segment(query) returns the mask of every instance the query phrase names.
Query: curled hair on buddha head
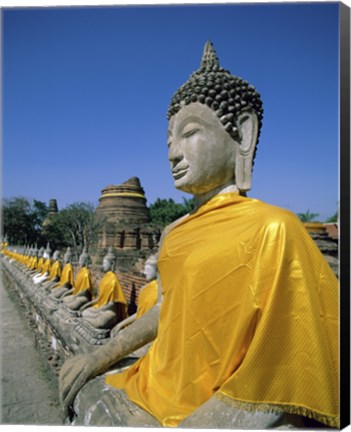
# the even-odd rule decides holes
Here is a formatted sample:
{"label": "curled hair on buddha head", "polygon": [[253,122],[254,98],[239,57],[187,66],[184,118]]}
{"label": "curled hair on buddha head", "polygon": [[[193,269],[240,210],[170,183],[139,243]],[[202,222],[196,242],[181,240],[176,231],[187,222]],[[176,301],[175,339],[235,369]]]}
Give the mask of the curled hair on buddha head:
{"label": "curled hair on buddha head", "polygon": [[[237,76],[231,75],[230,71],[226,70],[219,65],[219,62],[212,44],[209,40],[205,45],[201,62],[200,68],[192,74],[188,80],[180,87],[172,97],[167,114],[168,120],[185,106],[193,102],[198,102],[208,106],[214,112],[221,122],[225,130],[229,133],[232,138],[236,140],[240,139],[238,128],[236,122],[239,115],[245,111],[252,110],[256,113],[258,121],[257,145],[262,124],[263,114],[263,107],[260,95],[253,86],[246,81]],[[254,158],[256,153],[256,146],[254,156]]]}

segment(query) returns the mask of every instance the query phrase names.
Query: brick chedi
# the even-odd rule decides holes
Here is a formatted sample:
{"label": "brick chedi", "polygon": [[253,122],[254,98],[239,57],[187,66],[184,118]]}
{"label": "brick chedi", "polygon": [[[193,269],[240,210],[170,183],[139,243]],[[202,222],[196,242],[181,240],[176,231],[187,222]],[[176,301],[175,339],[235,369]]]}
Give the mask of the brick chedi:
{"label": "brick chedi", "polygon": [[51,199],[49,200],[48,213],[47,218],[43,221],[43,225],[44,227],[48,225],[50,222],[50,217],[58,213],[58,209],[57,200],[55,199]]}
{"label": "brick chedi", "polygon": [[121,184],[108,186],[101,191],[101,194],[96,212],[101,218],[103,222],[102,227],[99,233],[98,243],[99,255],[102,255],[110,245],[117,253],[117,266],[130,270],[131,268],[139,258],[143,258],[157,245],[160,235],[159,230],[149,227],[150,216],[144,191],[137,177],[133,177]]}

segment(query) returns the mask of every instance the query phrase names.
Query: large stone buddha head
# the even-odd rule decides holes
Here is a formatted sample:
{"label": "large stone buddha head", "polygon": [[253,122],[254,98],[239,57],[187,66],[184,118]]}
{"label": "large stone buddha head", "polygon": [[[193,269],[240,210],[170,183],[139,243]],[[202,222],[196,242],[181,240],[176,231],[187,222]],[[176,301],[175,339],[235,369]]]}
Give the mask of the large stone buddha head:
{"label": "large stone buddha head", "polygon": [[251,177],[256,148],[262,123],[263,111],[261,99],[255,88],[240,78],[232,75],[220,66],[211,42],[206,42],[200,68],[190,76],[189,80],[173,95],[167,115],[169,120],[168,141],[169,150],[168,155],[176,188],[198,196],[227,185],[235,185],[238,191],[243,194],[251,188]]}

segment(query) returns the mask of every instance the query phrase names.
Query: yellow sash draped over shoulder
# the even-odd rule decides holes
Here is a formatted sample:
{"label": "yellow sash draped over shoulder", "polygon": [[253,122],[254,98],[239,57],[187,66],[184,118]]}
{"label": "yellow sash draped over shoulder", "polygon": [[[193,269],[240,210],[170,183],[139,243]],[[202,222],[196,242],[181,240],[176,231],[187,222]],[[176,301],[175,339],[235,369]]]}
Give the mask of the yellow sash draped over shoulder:
{"label": "yellow sash draped over shoulder", "polygon": [[43,275],[47,272],[50,272],[52,262],[50,258],[47,258],[44,262],[42,268],[41,275]]}
{"label": "yellow sash draped over shoulder", "polygon": [[52,265],[50,270],[49,279],[50,280],[54,279],[56,277],[61,277],[62,270],[62,266],[60,262],[60,261],[56,260]]}
{"label": "yellow sash draped over shoulder", "polygon": [[38,265],[38,259],[37,257],[33,257],[32,262],[31,260],[30,268],[32,269],[36,269]]}
{"label": "yellow sash draped over shoulder", "polygon": [[139,318],[144,314],[152,307],[157,303],[158,297],[158,284],[156,279],[144,286],[141,290],[139,294],[137,308],[136,317]]}
{"label": "yellow sash draped over shoulder", "polygon": [[130,399],[157,418],[163,426],[175,426],[213,395],[234,406],[248,410],[279,410],[311,417],[331,426],[339,426],[338,394],[339,390],[338,368],[338,281],[322,255],[297,217],[290,212],[234,193],[228,193],[216,196],[174,227],[165,238],[160,251],[158,266],[163,289],[163,296],[157,337],[147,354],[123,373],[105,377],[108,384],[125,390]]}
{"label": "yellow sash draped over shoulder", "polygon": [[42,257],[38,259],[37,264],[36,270],[41,273],[42,271],[42,270],[44,263],[44,258]]}
{"label": "yellow sash draped over shoulder", "polygon": [[98,296],[97,303],[92,307],[99,308],[111,302],[126,304],[126,300],[116,274],[111,271],[108,271],[101,280],[99,285],[98,292]]}
{"label": "yellow sash draped over shoulder", "polygon": [[72,286],[74,285],[73,267],[71,263],[67,263],[63,268],[62,273],[59,284],[56,286],[54,286],[58,288],[68,283]]}
{"label": "yellow sash draped over shoulder", "polygon": [[79,271],[76,277],[74,288],[72,295],[75,295],[83,291],[88,290],[93,294],[93,286],[92,281],[91,274],[90,270],[86,267],[82,267]]}

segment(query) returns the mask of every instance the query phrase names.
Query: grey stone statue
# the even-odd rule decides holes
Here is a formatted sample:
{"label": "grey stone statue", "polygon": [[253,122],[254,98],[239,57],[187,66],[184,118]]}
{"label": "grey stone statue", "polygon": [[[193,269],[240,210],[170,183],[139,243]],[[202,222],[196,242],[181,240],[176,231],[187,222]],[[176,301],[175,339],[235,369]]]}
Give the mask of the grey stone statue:
{"label": "grey stone statue", "polygon": [[89,266],[91,262],[91,258],[84,247],[79,259],[79,267],[80,269],[76,277],[75,282],[75,287],[78,288],[78,292],[74,294],[75,290],[73,287],[65,292],[61,298],[63,302],[69,309],[77,311],[81,306],[85,304],[91,300],[91,292],[92,286],[90,278],[91,277],[90,273]]}
{"label": "grey stone statue", "polygon": [[33,275],[33,280],[34,284],[39,284],[43,281],[46,280],[49,276],[50,268],[51,254],[51,250],[50,245],[51,244],[47,243],[47,246],[43,254],[44,261],[42,273],[37,273],[34,277]]}
{"label": "grey stone statue", "polygon": [[[210,200],[220,200],[224,195],[243,196],[251,187],[252,169],[262,121],[262,103],[259,95],[251,85],[221,68],[211,43],[206,43],[200,68],[173,96],[168,113],[168,156],[176,188],[194,195],[196,202],[195,210],[199,225]],[[160,295],[158,303],[142,316],[119,332],[106,344],[86,355],[75,356],[66,361],[60,372],[60,401],[67,414],[71,408],[76,416],[75,424],[95,424],[107,426],[161,426],[160,422],[142,407],[131,401],[124,390],[108,386],[103,377],[93,378],[105,373],[117,362],[158,337],[152,348],[159,349],[158,353],[162,357],[162,342],[170,349],[174,341],[160,338],[167,334],[164,325],[165,296]],[[248,410],[227,402],[217,396],[217,388],[211,388],[206,402],[198,402],[191,412],[180,422],[179,427],[194,428],[262,429],[271,428],[295,428],[291,424],[299,425],[300,416],[288,416],[282,409],[262,411],[258,409]],[[158,279],[159,293],[165,293],[161,283],[167,275],[161,273],[161,254],[163,245],[167,244],[168,248],[164,253],[170,266],[174,263],[174,271],[189,271],[193,278],[199,270],[193,267],[187,269],[186,262],[180,270],[176,265],[178,257],[167,240],[174,231],[178,232],[190,216],[186,215],[166,228],[160,241],[160,261],[158,265],[161,275]],[[189,357],[186,367],[196,369],[195,359]],[[212,353],[208,358],[197,359],[205,365],[212,361]],[[201,307],[193,318],[194,322],[201,318]],[[236,239],[224,238],[230,248]],[[198,389],[198,382],[190,382],[194,391]],[[176,299],[177,289],[173,289],[171,298]],[[164,376],[154,385],[163,385]],[[178,377],[174,375],[171,379],[176,386]],[[206,256],[197,261],[201,266]],[[143,364],[144,357],[138,364],[139,369]],[[172,361],[176,362],[177,356],[175,352]],[[179,303],[180,308],[185,308],[185,304]],[[197,250],[198,245],[193,245],[193,250]],[[227,327],[224,332],[232,332]],[[261,226],[260,220],[254,222]],[[188,240],[183,237],[183,244]],[[195,288],[202,292],[200,286]],[[174,399],[174,407],[178,402]]]}
{"label": "grey stone statue", "polygon": [[[39,279],[37,283],[41,285],[45,289],[46,289],[48,284],[49,282],[51,286],[52,285],[56,284],[59,280],[59,276],[56,276],[51,279],[53,280],[49,280],[51,276],[51,267],[49,272],[48,270],[40,279]],[[60,252],[57,250],[55,250],[52,257],[52,264],[53,264],[58,261],[59,261]]]}
{"label": "grey stone statue", "polygon": [[[143,274],[144,274],[148,284],[142,287],[139,293],[139,298],[141,297],[144,290],[148,287],[150,282],[157,279],[157,256],[152,254],[146,260],[144,266]],[[138,314],[137,312],[130,316],[116,325],[111,332],[112,337],[116,336],[118,333],[131,324],[137,319]],[[138,309],[139,311],[139,304]]]}
{"label": "grey stone statue", "polygon": [[123,297],[124,303],[113,300],[113,291],[118,289],[118,280],[114,272],[116,259],[111,246],[103,259],[101,270],[105,276],[101,280],[98,289],[98,296],[93,300],[83,305],[80,309],[82,318],[96,328],[101,329],[110,329],[122,320],[126,318],[126,309],[124,295]]}
{"label": "grey stone statue", "polygon": [[[169,151],[168,155],[176,188],[194,194],[199,206],[220,192],[229,191],[246,191],[250,189],[252,165],[262,113],[262,109],[258,93],[251,91],[256,103],[251,109],[240,112],[240,103],[237,111],[230,110],[230,103],[216,102],[216,94],[221,94],[224,88],[215,90],[210,100],[201,94],[195,99],[184,100],[181,93],[171,103],[169,111]],[[77,393],[87,381],[102,373],[118,361],[132,352],[150,342],[156,337],[159,320],[160,302],[143,316],[119,333],[106,345],[98,348],[88,356],[80,355],[71,358],[64,364],[60,373],[60,398],[62,406],[67,409],[71,406]],[[257,418],[250,413],[238,411],[215,398],[211,398],[199,416],[195,413],[183,423],[187,427],[211,427],[211,417],[214,411],[220,413],[222,419],[228,418],[232,428],[232,419],[239,415],[248,423],[265,428],[275,424],[281,415],[274,414],[262,414]],[[203,119],[208,123],[203,143],[196,144],[195,148],[182,145],[180,125],[190,118]],[[157,421],[149,419],[138,423],[133,414],[122,418],[120,425],[129,426],[135,423],[140,426],[147,424],[159,425]],[[211,45],[206,44],[202,63],[210,62],[210,57],[215,55]],[[243,142],[236,152],[232,141],[240,136]],[[180,221],[176,221],[164,231],[160,242],[161,246],[165,235]],[[144,410],[131,403],[139,416]],[[127,402],[121,402],[120,410],[124,413]],[[121,392],[119,398],[125,400],[125,395]],[[200,145],[205,146],[206,151],[200,150]],[[163,289],[159,279],[159,290]],[[224,420],[221,427],[227,427]],[[185,132],[190,135],[193,131]],[[213,427],[219,427],[216,423]]]}
{"label": "grey stone statue", "polygon": [[71,261],[72,259],[71,248],[68,246],[63,258],[63,269],[60,280],[52,286],[48,287],[51,291],[51,296],[56,299],[60,299],[65,293],[72,291],[73,271]]}

